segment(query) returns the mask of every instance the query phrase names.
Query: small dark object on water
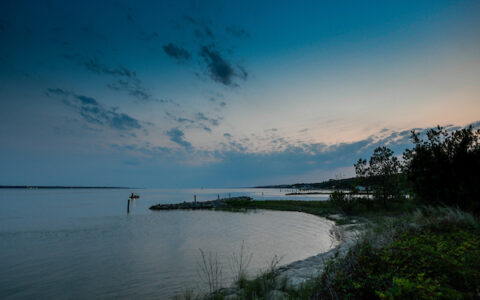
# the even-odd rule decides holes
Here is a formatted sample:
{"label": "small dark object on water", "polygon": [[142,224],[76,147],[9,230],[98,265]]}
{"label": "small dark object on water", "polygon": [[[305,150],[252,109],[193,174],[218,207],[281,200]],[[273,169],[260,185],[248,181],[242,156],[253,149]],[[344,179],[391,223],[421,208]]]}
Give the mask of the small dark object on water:
{"label": "small dark object on water", "polygon": [[131,199],[136,199],[140,198],[140,196],[133,193],[130,193],[132,194],[128,197]]}

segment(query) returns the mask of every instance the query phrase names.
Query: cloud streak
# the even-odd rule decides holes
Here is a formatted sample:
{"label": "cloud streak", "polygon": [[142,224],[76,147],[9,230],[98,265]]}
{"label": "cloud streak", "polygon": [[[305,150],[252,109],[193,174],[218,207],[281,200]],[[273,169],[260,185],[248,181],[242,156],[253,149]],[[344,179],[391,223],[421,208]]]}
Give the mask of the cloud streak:
{"label": "cloud streak", "polygon": [[185,128],[199,128],[204,130],[209,133],[213,132],[211,126],[216,127],[220,125],[221,116],[217,118],[209,117],[201,112],[195,113],[192,118],[186,118],[181,116],[177,116],[170,112],[166,112],[166,116],[171,119],[177,122],[181,126]]}
{"label": "cloud streak", "polygon": [[163,101],[154,99],[154,98],[143,85],[142,81],[137,76],[136,72],[127,68],[127,67],[121,65],[117,67],[109,66],[99,61],[97,57],[84,58],[83,56],[79,55],[62,55],[65,59],[71,60],[83,66],[87,70],[97,75],[104,75],[118,78],[115,82],[105,85],[110,89],[116,91],[124,91],[137,100],[142,101],[156,101],[163,102]]}
{"label": "cloud streak", "polygon": [[172,43],[168,43],[170,44],[165,45],[162,47],[165,53],[169,56],[175,59],[180,62],[189,60],[191,57],[191,55],[187,50]]}
{"label": "cloud streak", "polygon": [[185,136],[183,131],[177,128],[172,128],[166,132],[166,134],[169,138],[171,141],[187,150],[187,151],[191,151],[193,148],[190,142],[189,142],[185,140]]}
{"label": "cloud streak", "polygon": [[107,108],[102,105],[95,99],[88,96],[75,94],[75,93],[58,88],[54,89],[51,88],[47,89],[47,96],[57,96],[62,98],[62,103],[72,109],[82,117],[88,123],[121,131],[129,131],[144,128],[138,120],[124,113],[119,113],[117,108]]}
{"label": "cloud streak", "polygon": [[[247,80],[248,73],[243,66],[233,63],[225,57],[225,52],[233,55],[232,47],[220,47],[228,41],[217,38],[210,26],[211,22],[194,18],[190,16],[185,16],[184,19],[189,25],[193,27],[193,33],[196,38],[197,47],[199,47],[198,56],[202,68],[211,80],[224,86],[235,87],[239,86],[234,79],[238,79]],[[168,56],[174,59],[178,62],[184,62],[188,60],[193,56],[189,51],[171,42],[163,46],[163,50]],[[233,26],[227,26],[224,31],[229,35],[238,38],[246,38],[250,37],[249,33],[243,29]],[[222,51],[218,49],[231,49],[227,51]]]}

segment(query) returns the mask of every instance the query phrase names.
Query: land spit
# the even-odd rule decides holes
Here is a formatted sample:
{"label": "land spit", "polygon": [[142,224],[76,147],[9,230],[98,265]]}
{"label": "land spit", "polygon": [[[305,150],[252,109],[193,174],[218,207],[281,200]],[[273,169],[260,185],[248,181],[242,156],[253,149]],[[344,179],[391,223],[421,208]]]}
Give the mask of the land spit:
{"label": "land spit", "polygon": [[225,198],[214,200],[206,201],[202,201],[186,202],[174,204],[160,204],[154,205],[149,208],[152,210],[174,210],[185,209],[189,210],[202,209],[208,209],[223,208],[228,207],[227,201],[249,201],[253,198],[245,196],[240,196],[242,197],[237,197]]}

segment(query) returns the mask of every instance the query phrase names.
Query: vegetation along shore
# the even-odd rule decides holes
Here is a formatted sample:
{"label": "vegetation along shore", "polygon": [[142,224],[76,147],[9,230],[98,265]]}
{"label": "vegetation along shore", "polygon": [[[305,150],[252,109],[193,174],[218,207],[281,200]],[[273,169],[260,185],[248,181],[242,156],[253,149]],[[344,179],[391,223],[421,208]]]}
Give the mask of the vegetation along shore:
{"label": "vegetation along shore", "polygon": [[[262,209],[305,212],[335,221],[336,236],[345,241],[330,251],[287,266],[278,267],[278,261],[274,260],[268,270],[252,278],[246,276],[245,270],[241,268],[234,284],[229,288],[214,288],[204,296],[188,290],[179,298],[192,299],[394,299],[398,298],[427,299],[480,299],[480,202],[478,197],[480,190],[480,130],[475,131],[470,127],[451,132],[439,127],[428,131],[424,137],[412,132],[413,148],[405,151],[401,160],[387,147],[378,147],[369,160],[361,159],[355,164],[356,180],[350,180],[349,193],[338,190],[333,192],[328,201],[253,201],[248,198],[221,199],[222,204],[211,209],[235,211]],[[295,264],[300,269],[307,266],[314,272],[300,280],[292,280],[295,275]],[[204,277],[214,280],[207,270]],[[362,194],[357,193],[359,187],[363,190]]]}

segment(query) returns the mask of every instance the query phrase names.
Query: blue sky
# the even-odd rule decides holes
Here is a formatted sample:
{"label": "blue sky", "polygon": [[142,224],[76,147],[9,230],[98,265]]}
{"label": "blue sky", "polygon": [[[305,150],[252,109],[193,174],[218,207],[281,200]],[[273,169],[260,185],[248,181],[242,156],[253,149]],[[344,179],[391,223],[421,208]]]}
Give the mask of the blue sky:
{"label": "blue sky", "polygon": [[480,119],[480,1],[349,1],[340,3],[333,1],[175,1],[40,1],[1,1],[0,6],[0,156],[0,184],[59,185],[105,185],[151,187],[224,187],[316,181],[353,175],[353,163],[360,157],[369,157],[376,146],[387,144],[399,154],[409,145],[409,130],[429,128],[438,124],[452,127],[465,126]]}

